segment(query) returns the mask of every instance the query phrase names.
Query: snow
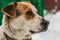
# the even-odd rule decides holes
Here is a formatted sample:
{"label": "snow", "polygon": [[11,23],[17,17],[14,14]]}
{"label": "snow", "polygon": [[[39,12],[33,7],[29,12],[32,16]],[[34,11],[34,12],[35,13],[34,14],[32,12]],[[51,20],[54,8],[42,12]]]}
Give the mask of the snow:
{"label": "snow", "polygon": [[45,32],[39,33],[32,35],[33,40],[60,40],[60,11],[58,11],[55,15],[51,14],[46,15],[45,18],[46,19],[50,21],[50,23],[47,31]]}

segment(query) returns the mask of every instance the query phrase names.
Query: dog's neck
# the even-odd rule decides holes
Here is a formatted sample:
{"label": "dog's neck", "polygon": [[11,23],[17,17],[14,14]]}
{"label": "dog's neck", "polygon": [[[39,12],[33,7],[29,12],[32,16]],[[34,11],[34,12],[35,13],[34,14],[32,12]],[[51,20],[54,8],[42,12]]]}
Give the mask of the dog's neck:
{"label": "dog's neck", "polygon": [[19,30],[15,30],[12,25],[11,25],[9,21],[6,21],[6,18],[4,18],[4,21],[2,25],[3,25],[3,32],[5,32],[5,36],[7,34],[10,38],[14,38],[18,40],[22,39],[26,39],[25,38],[26,35],[30,35],[29,37],[31,38],[31,34],[30,32],[24,29]]}
{"label": "dog's neck", "polygon": [[7,40],[15,40],[15,38],[11,37],[15,34],[14,33],[10,27],[11,27],[9,24],[8,22],[8,24],[4,26],[4,35]]}
{"label": "dog's neck", "polygon": [[14,40],[16,39],[9,37],[4,31],[4,35],[7,40]]}
{"label": "dog's neck", "polygon": [[9,19],[5,14],[3,17],[2,25],[3,29],[3,30],[7,35],[11,37],[14,33],[15,31],[10,24]]}
{"label": "dog's neck", "polygon": [[[11,27],[11,25],[7,25],[4,27],[4,34],[6,39],[9,39],[9,40],[16,40],[16,38],[17,38],[17,40],[19,40],[19,37],[20,39],[25,39],[25,37],[23,36],[30,35],[30,36],[26,36],[31,38],[31,35],[30,32],[24,30],[21,30],[21,31],[15,31],[15,30],[11,31],[14,28],[10,29],[9,27]],[[17,37],[18,37],[18,38]]]}

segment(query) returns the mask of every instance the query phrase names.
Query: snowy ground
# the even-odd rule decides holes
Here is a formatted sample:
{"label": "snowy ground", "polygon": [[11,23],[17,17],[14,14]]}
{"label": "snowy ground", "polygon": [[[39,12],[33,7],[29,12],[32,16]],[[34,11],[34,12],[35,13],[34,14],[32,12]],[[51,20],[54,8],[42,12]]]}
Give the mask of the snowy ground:
{"label": "snowy ground", "polygon": [[51,14],[53,15],[47,14],[49,15],[45,16],[45,20],[46,19],[50,21],[50,24],[47,31],[45,32],[40,33],[36,34],[35,34],[32,36],[33,40],[60,40],[60,11],[58,11],[55,15]]}

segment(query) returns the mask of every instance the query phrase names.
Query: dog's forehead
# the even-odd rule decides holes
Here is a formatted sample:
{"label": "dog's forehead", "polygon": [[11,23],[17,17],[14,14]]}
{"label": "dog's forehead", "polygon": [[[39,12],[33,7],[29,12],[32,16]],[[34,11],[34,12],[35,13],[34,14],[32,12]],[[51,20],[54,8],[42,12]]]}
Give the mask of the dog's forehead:
{"label": "dog's forehead", "polygon": [[31,9],[32,9],[37,12],[37,10],[31,3],[27,2],[17,2],[17,8],[23,11],[30,8]]}

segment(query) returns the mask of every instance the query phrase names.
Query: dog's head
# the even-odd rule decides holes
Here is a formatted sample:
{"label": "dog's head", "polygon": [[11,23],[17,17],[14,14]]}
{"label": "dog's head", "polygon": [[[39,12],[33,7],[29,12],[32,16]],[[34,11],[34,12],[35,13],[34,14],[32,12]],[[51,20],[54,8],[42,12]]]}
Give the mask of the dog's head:
{"label": "dog's head", "polygon": [[47,29],[49,22],[44,19],[40,16],[39,16],[37,12],[38,12],[33,5],[27,2],[14,2],[10,4],[4,8],[3,8],[2,12],[5,14],[5,18],[4,21],[7,22],[9,21],[11,26],[16,30],[25,29],[33,33],[41,32]]}

